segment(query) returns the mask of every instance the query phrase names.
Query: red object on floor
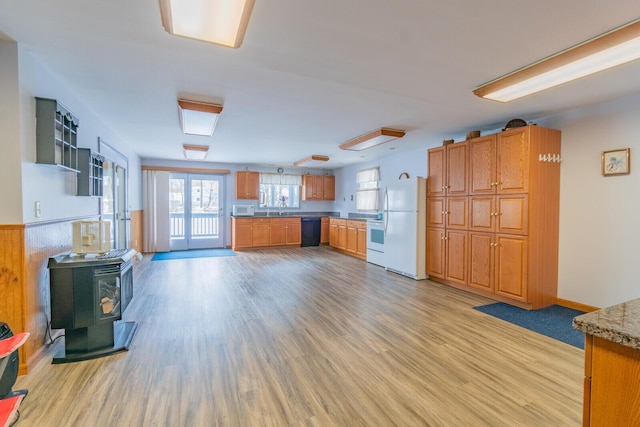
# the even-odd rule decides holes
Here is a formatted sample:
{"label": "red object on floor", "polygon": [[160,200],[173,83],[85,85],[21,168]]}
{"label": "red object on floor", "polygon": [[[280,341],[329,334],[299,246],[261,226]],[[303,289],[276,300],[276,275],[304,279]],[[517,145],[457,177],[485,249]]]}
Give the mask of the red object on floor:
{"label": "red object on floor", "polygon": [[7,427],[14,421],[14,417],[17,412],[24,395],[17,395],[6,399],[0,400],[0,426]]}
{"label": "red object on floor", "polygon": [[23,332],[2,340],[0,342],[0,359],[1,359],[9,355],[19,348],[26,341],[29,336],[29,332]]}

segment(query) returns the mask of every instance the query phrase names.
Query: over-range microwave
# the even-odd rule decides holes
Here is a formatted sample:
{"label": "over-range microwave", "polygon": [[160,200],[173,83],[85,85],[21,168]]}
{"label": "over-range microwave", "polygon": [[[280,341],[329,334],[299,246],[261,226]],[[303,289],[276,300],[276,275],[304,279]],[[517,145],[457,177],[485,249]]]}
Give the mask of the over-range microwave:
{"label": "over-range microwave", "polygon": [[233,205],[233,207],[232,212],[233,216],[254,216],[255,212],[255,206],[251,205]]}

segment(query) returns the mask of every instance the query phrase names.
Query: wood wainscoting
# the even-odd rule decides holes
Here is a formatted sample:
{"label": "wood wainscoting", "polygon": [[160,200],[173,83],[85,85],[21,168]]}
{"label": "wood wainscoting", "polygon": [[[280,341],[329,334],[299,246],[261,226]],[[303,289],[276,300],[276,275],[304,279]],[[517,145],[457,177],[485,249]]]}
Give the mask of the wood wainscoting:
{"label": "wood wainscoting", "polygon": [[143,210],[130,211],[130,216],[131,220],[130,225],[130,248],[134,249],[141,253],[142,251],[143,227]]}
{"label": "wood wainscoting", "polygon": [[43,355],[48,343],[48,333],[47,329],[50,312],[48,257],[71,249],[72,229],[71,222],[77,219],[27,224],[0,225],[0,320],[6,322],[14,333],[29,332],[31,338],[19,349],[20,358],[19,375],[26,374],[30,366],[34,366]]}
{"label": "wood wainscoting", "polygon": [[[21,224],[15,225],[0,225],[0,320],[8,324],[14,334],[26,331],[25,318],[25,273],[24,268],[25,264],[24,243],[25,226]],[[20,366],[20,374],[26,373],[26,349],[27,345],[23,345],[19,350]],[[26,343],[31,345],[33,338]]]}

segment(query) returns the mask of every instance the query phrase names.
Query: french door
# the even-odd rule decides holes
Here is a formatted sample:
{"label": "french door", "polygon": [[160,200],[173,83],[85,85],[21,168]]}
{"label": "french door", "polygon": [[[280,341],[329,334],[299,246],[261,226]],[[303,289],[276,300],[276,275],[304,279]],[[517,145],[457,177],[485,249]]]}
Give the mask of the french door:
{"label": "french door", "polygon": [[100,137],[98,141],[99,147],[99,152],[105,156],[105,161],[103,164],[103,194],[100,207],[101,219],[110,222],[111,249],[124,249],[130,247],[129,237],[130,233],[130,215],[128,207],[128,191],[127,174],[128,160],[124,155],[107,144]]}
{"label": "french door", "polygon": [[184,173],[170,173],[170,247],[171,251],[223,247],[224,243],[223,234],[224,227],[222,220],[223,216],[224,184],[222,176]]}

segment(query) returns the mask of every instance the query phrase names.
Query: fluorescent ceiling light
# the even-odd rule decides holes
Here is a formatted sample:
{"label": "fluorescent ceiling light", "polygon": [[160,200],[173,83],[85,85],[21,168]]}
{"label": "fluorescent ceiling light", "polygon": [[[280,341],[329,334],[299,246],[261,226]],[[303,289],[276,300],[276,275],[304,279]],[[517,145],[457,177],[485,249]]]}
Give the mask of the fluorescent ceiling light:
{"label": "fluorescent ceiling light", "polygon": [[636,60],[640,58],[640,19],[544,59],[480,86],[473,91],[477,96],[484,98],[502,102],[506,102],[553,87],[620,65]]}
{"label": "fluorescent ceiling light", "polygon": [[403,137],[406,131],[387,128],[380,128],[380,129],[373,131],[350,140],[340,145],[339,148],[344,150],[359,151],[384,143]]}
{"label": "fluorescent ceiling light", "polygon": [[184,155],[186,159],[193,160],[203,160],[207,157],[209,146],[183,144]]}
{"label": "fluorescent ceiling light", "polygon": [[205,136],[212,136],[217,122],[218,116],[224,107],[219,105],[203,103],[184,100],[178,100],[181,128],[183,133],[187,134]]}
{"label": "fluorescent ceiling light", "polygon": [[308,167],[311,164],[323,164],[321,163],[316,163],[319,162],[326,162],[330,159],[328,156],[320,155],[311,155],[311,156],[301,159],[293,163],[294,166],[299,166],[303,164],[307,164]]}
{"label": "fluorescent ceiling light", "polygon": [[178,36],[200,40],[228,47],[237,48],[241,46],[255,0],[159,0],[162,22],[165,29],[168,33]]}

